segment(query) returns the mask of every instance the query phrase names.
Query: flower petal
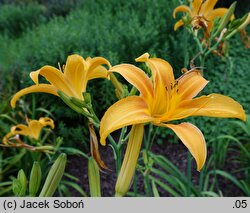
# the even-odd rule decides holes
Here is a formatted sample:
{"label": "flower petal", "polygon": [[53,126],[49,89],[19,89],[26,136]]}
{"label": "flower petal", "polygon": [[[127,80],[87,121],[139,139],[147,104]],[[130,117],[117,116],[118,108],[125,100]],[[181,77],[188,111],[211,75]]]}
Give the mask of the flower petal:
{"label": "flower petal", "polygon": [[16,104],[16,101],[20,99],[20,97],[24,96],[24,95],[37,92],[50,93],[50,94],[58,96],[57,91],[57,90],[54,86],[47,84],[40,84],[38,85],[33,85],[29,87],[23,89],[16,93],[12,98],[10,103],[12,108],[15,108]]}
{"label": "flower petal", "polygon": [[[226,8],[218,8],[212,11],[208,14],[207,19],[211,21],[215,19],[213,18],[219,17],[223,17],[228,11],[228,9]],[[235,17],[233,16],[233,14],[231,18]]]}
{"label": "flower petal", "polygon": [[191,11],[189,7],[185,5],[181,5],[177,7],[176,7],[173,12],[173,18],[176,18],[176,13],[179,12],[189,12],[187,13],[191,14]]}
{"label": "flower petal", "polygon": [[184,23],[182,19],[181,19],[175,23],[174,27],[174,31],[176,31],[179,27],[184,25]]}
{"label": "flower petal", "polygon": [[201,5],[203,1],[204,0],[193,0],[191,5],[192,7],[192,11],[194,15],[198,15],[198,11],[200,10]]}
{"label": "flower petal", "polygon": [[178,125],[168,124],[161,124],[161,126],[167,127],[173,130],[178,137],[179,137],[182,142],[188,149],[196,161],[197,166],[197,170],[200,171],[202,168],[205,162],[207,154],[206,144],[205,139],[202,133],[197,127],[190,123],[185,122]]}
{"label": "flower petal", "polygon": [[[83,58],[80,56],[75,54],[73,55],[68,56],[65,67],[64,72],[64,76],[61,76],[62,80],[64,83],[66,78],[69,83],[69,84],[77,94],[77,97],[81,99],[83,99],[82,94],[83,81],[87,80],[87,73],[86,68],[87,70],[87,64]],[[67,95],[72,96],[64,90],[63,89],[59,89],[62,91],[67,94]]]}
{"label": "flower petal", "polygon": [[201,73],[197,70],[192,70],[194,71],[188,71],[188,72],[183,74],[178,80],[178,85],[179,95],[180,95],[182,100],[191,99],[197,95],[207,84],[208,82],[206,79],[202,77]]}
{"label": "flower petal", "polygon": [[153,79],[154,93],[153,102],[148,104],[149,105],[152,115],[157,116],[164,114],[167,110],[169,106],[170,102],[169,103],[171,88],[171,83],[174,82],[173,70],[171,66],[167,61],[157,58],[149,58],[149,55],[150,54],[146,53],[136,59],[137,62],[144,62],[148,65],[152,72]]}
{"label": "flower petal", "polygon": [[86,60],[86,61],[88,64],[88,68],[89,70],[93,70],[101,65],[107,65],[110,69],[111,67],[111,65],[109,61],[102,57],[93,57],[95,58],[88,57]]}
{"label": "flower petal", "polygon": [[[192,115],[195,116],[207,116],[212,117],[231,118],[238,118],[244,121],[246,120],[246,115],[244,110],[242,106],[237,102],[231,98],[223,95],[217,94],[211,94],[207,96],[205,96],[208,101],[204,99],[201,102],[207,101],[207,103],[201,108]],[[196,104],[198,100],[194,99],[193,98],[193,103]]]}
{"label": "flower petal", "polygon": [[16,135],[18,134],[26,136],[29,136],[31,133],[29,127],[23,124],[19,124],[17,125],[12,127],[11,130],[12,135]]}
{"label": "flower petal", "polygon": [[204,15],[206,18],[208,14],[212,11],[218,0],[206,0],[202,6],[200,12],[200,14]]}
{"label": "flower petal", "polygon": [[37,140],[39,139],[40,134],[41,130],[43,127],[43,126],[39,121],[35,120],[31,120],[30,122],[29,120],[28,126],[30,130],[30,134],[31,133],[29,136]]}
{"label": "flower petal", "polygon": [[89,123],[88,126],[89,126],[90,140],[90,144],[91,156],[94,158],[100,169],[106,169],[110,170],[105,164],[101,157],[99,150],[98,140],[97,138],[93,124]]}
{"label": "flower petal", "polygon": [[54,122],[51,118],[45,117],[41,117],[39,120],[40,123],[44,126],[50,126],[53,130],[54,128]]}
{"label": "flower petal", "polygon": [[86,90],[87,85],[88,81],[93,79],[100,78],[108,78],[106,79],[110,78],[108,76],[108,72],[106,68],[102,66],[99,66],[97,67],[93,70],[89,71],[86,79],[84,79],[82,86],[82,92],[85,92]]}
{"label": "flower petal", "polygon": [[111,106],[105,113],[101,121],[100,126],[100,138],[101,136],[100,143],[103,145],[107,144],[106,143],[105,139],[110,133],[122,127],[135,124],[145,123],[155,120],[149,114],[148,108],[143,98],[138,96],[132,96],[122,99]]}
{"label": "flower petal", "polygon": [[88,75],[88,80],[90,80],[98,78],[108,78],[108,72],[106,68],[102,66],[99,66],[89,72]]}
{"label": "flower petal", "polygon": [[162,59],[158,58],[148,58],[151,56],[147,53],[146,53],[144,54],[136,59],[134,59],[138,62],[146,62],[149,67],[151,70],[154,76],[155,76],[158,72],[161,77],[162,81],[163,79],[164,85],[165,87],[169,87],[170,90],[170,84],[174,82],[174,78],[173,69],[171,65],[166,61]]}
{"label": "flower petal", "polygon": [[37,84],[38,84],[38,76],[41,75],[45,78],[58,90],[62,91],[68,95],[69,96],[74,96],[78,97],[72,89],[68,82],[61,71],[51,66],[45,66],[40,69],[40,70],[32,72],[30,74],[31,79]]}
{"label": "flower petal", "polygon": [[111,72],[116,72],[120,74],[131,84],[137,88],[140,92],[143,98],[144,98],[149,101],[152,99],[153,95],[153,87],[152,83],[150,79],[145,73],[144,71],[140,69],[133,65],[129,64],[122,64],[113,67],[108,71]]}

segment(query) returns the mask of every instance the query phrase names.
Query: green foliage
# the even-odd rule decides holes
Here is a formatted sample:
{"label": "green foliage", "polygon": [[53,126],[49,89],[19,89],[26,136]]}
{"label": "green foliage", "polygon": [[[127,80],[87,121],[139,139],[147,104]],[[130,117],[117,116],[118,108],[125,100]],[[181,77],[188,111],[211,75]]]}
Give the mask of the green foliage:
{"label": "green foliage", "polygon": [[3,34],[9,37],[17,37],[21,36],[24,32],[33,27],[36,26],[42,22],[44,22],[45,7],[36,3],[32,3],[25,5],[26,4],[17,5],[11,4],[7,4],[0,7],[0,34]]}

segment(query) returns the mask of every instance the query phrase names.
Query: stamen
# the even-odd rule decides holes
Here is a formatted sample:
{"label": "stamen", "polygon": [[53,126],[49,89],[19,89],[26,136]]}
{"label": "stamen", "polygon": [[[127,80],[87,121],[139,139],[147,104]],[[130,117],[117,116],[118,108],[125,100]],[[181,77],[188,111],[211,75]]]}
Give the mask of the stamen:
{"label": "stamen", "polygon": [[61,67],[60,62],[58,62],[58,66],[60,71],[62,72],[62,68]]}

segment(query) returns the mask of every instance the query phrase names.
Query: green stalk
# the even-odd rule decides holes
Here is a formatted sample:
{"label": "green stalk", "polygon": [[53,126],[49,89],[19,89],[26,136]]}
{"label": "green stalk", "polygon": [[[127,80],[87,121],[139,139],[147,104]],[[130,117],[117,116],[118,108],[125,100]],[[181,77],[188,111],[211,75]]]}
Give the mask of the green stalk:
{"label": "green stalk", "polygon": [[188,152],[187,167],[187,173],[188,183],[187,187],[188,193],[187,191],[189,197],[191,195],[191,191],[192,177],[191,171],[192,167],[191,169],[192,158],[190,152]]}
{"label": "green stalk", "polygon": [[125,128],[122,128],[121,132],[117,146],[117,156],[116,163],[116,167],[117,177],[118,175],[121,167],[122,155],[122,148],[125,132],[126,134],[127,128],[128,127],[123,127]]}

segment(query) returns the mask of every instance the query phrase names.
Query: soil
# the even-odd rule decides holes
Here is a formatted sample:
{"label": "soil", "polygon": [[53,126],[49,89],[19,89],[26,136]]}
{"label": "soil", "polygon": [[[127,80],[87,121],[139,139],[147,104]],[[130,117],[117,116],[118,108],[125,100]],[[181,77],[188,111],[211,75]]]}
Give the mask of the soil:
{"label": "soil", "polygon": [[[184,145],[180,143],[178,144],[164,143],[161,145],[154,143],[152,147],[151,151],[156,154],[160,154],[166,157],[186,175],[187,167],[187,157],[188,151]],[[101,172],[101,189],[103,197],[107,197],[114,196],[115,185],[116,181],[115,166],[115,162],[113,156],[113,152],[110,146],[100,147],[100,151],[102,158],[106,164],[112,171]],[[87,161],[85,158],[78,156],[68,156],[68,163],[66,168],[66,172],[77,177],[79,180],[78,184],[89,194],[88,179],[88,174]],[[220,192],[222,196],[228,197],[235,196],[244,196],[240,189],[238,188],[231,182],[222,177],[218,177],[218,187],[223,190]],[[139,174],[137,178],[137,186],[139,194],[145,195],[144,184],[142,175]],[[199,177],[199,172],[196,171],[196,166],[194,160],[192,162],[192,182],[197,185]],[[237,164],[232,163],[230,159],[227,159],[225,164],[222,170],[229,172],[236,168],[237,168]],[[171,196],[167,192],[158,188],[160,196],[167,197]],[[78,192],[73,189],[71,189],[72,196],[76,197],[81,196]],[[237,174],[235,178],[241,178],[241,174]],[[208,150],[208,157],[211,152],[212,151]],[[228,156],[232,156],[229,153]]]}

